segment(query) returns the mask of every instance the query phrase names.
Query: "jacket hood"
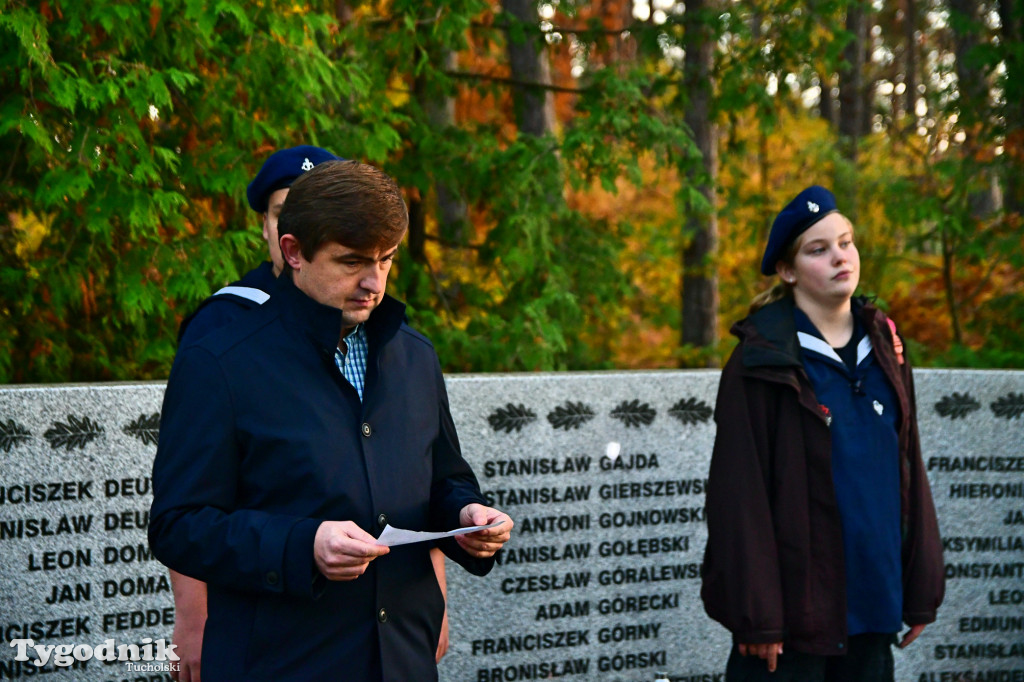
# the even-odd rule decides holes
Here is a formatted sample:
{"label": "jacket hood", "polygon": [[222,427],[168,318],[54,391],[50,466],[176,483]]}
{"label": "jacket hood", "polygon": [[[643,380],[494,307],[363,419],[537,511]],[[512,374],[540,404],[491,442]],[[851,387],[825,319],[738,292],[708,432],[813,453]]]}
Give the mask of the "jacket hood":
{"label": "jacket hood", "polygon": [[742,358],[744,367],[775,367],[802,366],[793,313],[795,305],[792,297],[788,296],[767,305],[732,326],[731,332],[740,339],[742,347]]}

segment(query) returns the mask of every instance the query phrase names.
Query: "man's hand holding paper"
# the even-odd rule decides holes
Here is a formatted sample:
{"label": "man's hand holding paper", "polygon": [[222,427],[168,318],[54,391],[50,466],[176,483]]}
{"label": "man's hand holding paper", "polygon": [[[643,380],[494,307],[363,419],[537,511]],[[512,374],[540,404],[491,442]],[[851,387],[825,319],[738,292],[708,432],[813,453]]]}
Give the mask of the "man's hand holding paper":
{"label": "man's hand holding paper", "polygon": [[508,515],[496,509],[479,504],[475,503],[465,506],[460,513],[460,523],[464,526],[486,526],[486,528],[466,534],[456,536],[456,541],[468,553],[478,558],[487,558],[493,556],[509,540],[514,523]]}

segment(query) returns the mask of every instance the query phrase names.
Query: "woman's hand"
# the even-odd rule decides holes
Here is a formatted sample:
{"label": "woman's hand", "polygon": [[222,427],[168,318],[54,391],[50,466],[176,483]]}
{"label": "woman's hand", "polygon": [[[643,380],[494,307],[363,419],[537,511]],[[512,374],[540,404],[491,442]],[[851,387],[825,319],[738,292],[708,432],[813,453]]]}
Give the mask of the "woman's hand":
{"label": "woman's hand", "polygon": [[738,644],[740,654],[744,656],[750,655],[755,656],[766,660],[769,672],[774,672],[777,667],[778,656],[783,653],[783,642],[777,642],[773,643],[747,644]]}

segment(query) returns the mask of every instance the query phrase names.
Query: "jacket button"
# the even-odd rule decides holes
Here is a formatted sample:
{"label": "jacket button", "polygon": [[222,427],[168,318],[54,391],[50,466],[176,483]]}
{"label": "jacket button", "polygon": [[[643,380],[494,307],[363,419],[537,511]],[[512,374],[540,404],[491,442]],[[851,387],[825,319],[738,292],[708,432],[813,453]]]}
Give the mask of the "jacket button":
{"label": "jacket button", "polygon": [[266,574],[266,578],[267,584],[272,585],[276,585],[279,579],[278,575],[275,571],[271,571]]}
{"label": "jacket button", "polygon": [[368,437],[372,434],[372,429],[368,423],[363,423],[361,427],[361,432],[364,437]]}
{"label": "jacket button", "polygon": [[383,528],[387,525],[388,521],[386,514],[382,513],[378,515],[377,519],[378,527]]}
{"label": "jacket button", "polygon": [[385,608],[380,608],[377,614],[377,618],[380,623],[386,623],[388,619],[388,614]]}

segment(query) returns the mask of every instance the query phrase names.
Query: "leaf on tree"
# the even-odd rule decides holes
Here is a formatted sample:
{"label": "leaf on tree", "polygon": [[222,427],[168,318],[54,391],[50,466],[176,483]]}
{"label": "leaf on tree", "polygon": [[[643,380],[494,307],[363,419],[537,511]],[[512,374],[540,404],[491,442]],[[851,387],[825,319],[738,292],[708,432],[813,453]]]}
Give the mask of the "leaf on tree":
{"label": "leaf on tree", "polygon": [[560,405],[547,415],[548,420],[554,428],[561,428],[567,431],[571,429],[577,429],[584,423],[594,418],[595,414],[593,410],[587,405],[581,402],[577,402],[567,401],[564,405]]}
{"label": "leaf on tree", "polygon": [[945,396],[934,406],[939,415],[944,417],[948,417],[952,420],[965,417],[972,412],[978,410],[981,406],[979,402],[966,393],[961,394],[954,391],[951,395]]}
{"label": "leaf on tree", "polygon": [[1020,394],[1015,392],[1010,392],[1009,394],[998,399],[990,405],[992,412],[998,417],[1009,420],[1019,418],[1024,412],[1024,394]]}
{"label": "leaf on tree", "polygon": [[99,424],[90,420],[87,416],[79,419],[73,415],[69,415],[66,423],[57,422],[44,433],[44,437],[49,441],[52,448],[57,449],[63,447],[69,451],[75,448],[84,449],[85,445],[99,436],[104,430]]}
{"label": "leaf on tree", "polygon": [[708,422],[714,411],[703,400],[699,401],[694,396],[687,399],[681,399],[669,409],[668,413],[686,425]]}
{"label": "leaf on tree", "polygon": [[514,431],[521,431],[523,427],[536,419],[535,413],[522,404],[516,405],[509,403],[504,407],[498,409],[488,417],[488,421],[494,431],[499,431],[503,430],[507,433]]}
{"label": "leaf on tree", "polygon": [[144,445],[157,444],[158,440],[159,430],[160,414],[156,412],[148,416],[144,414],[139,416],[136,420],[122,428],[123,432],[140,440]]}
{"label": "leaf on tree", "polygon": [[626,427],[634,427],[638,428],[642,425],[648,425],[652,423],[657,413],[655,409],[651,408],[648,403],[640,403],[638,398],[628,402],[624,401],[617,406],[610,414],[614,418],[621,420]]}
{"label": "leaf on tree", "polygon": [[30,431],[10,418],[6,423],[0,420],[0,448],[9,453],[13,448],[29,439],[31,435]]}

